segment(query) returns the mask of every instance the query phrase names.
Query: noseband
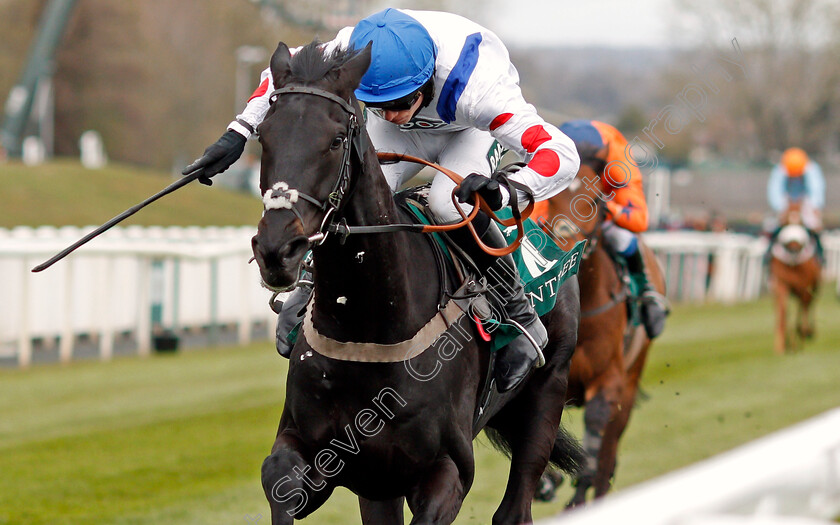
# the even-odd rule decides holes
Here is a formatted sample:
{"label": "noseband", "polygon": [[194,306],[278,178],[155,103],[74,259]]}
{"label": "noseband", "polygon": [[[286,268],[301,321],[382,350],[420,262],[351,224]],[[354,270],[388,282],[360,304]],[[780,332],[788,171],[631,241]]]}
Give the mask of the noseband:
{"label": "noseband", "polygon": [[296,189],[290,188],[286,182],[281,181],[274,184],[263,196],[263,202],[266,211],[273,209],[289,209],[294,213],[305,227],[304,220],[294,205],[300,198],[307,201],[325,213],[319,231],[307,238],[311,244],[320,245],[326,240],[328,234],[339,230],[335,221],[336,213],[341,207],[345,197],[349,192],[351,184],[351,156],[354,152],[360,165],[367,147],[367,136],[363,131],[364,124],[359,124],[355,108],[344,99],[330,92],[318,88],[299,86],[291,86],[275,89],[269,97],[269,103],[273,104],[281,94],[304,94],[318,96],[338,104],[349,116],[346,135],[342,141],[343,153],[337,179],[326,199],[320,200]]}

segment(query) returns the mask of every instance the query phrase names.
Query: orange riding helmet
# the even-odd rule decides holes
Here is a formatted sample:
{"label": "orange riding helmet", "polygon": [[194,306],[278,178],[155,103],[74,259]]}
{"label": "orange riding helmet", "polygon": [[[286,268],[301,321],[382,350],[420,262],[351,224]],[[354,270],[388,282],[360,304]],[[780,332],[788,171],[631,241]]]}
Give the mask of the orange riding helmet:
{"label": "orange riding helmet", "polygon": [[805,168],[809,161],[808,156],[804,150],[794,147],[786,150],[783,154],[780,162],[787,172],[790,177],[799,177],[804,174]]}

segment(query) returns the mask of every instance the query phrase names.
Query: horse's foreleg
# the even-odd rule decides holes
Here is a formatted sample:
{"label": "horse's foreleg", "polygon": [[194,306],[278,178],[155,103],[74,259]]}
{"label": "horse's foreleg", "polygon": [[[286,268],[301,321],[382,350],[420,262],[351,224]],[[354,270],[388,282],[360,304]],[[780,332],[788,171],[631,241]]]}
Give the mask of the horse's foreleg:
{"label": "horse's foreleg", "polygon": [[813,289],[809,288],[798,293],[799,305],[797,327],[797,332],[801,339],[811,339],[814,335],[814,326],[811,306],[815,296]]}
{"label": "horse's foreleg", "polygon": [[504,497],[493,517],[493,525],[518,525],[532,522],[531,503],[536,493],[541,477],[547,466],[550,458],[566,470],[576,470],[582,460],[582,455],[577,444],[564,434],[558,434],[566,393],[569,361],[552,362],[541,369],[531,378],[525,390],[491,421],[492,425],[509,444],[511,453],[511,465]]}
{"label": "horse's foreleg", "polygon": [[623,382],[623,387],[620,393],[619,402],[615,409],[614,414],[606,426],[601,449],[598,460],[598,473],[594,481],[595,499],[604,496],[610,489],[614,479],[617,460],[617,452],[620,439],[627,426],[636,398],[639,383],[646,359],[650,343],[649,340],[641,350],[637,358],[627,373]]}
{"label": "horse's foreleg", "polygon": [[[562,413],[563,403],[556,400],[565,398],[565,387],[555,395],[548,395],[545,390],[530,390],[534,383],[544,381],[542,368],[539,374],[531,379],[527,390],[521,393],[518,398],[492,421],[493,426],[510,446],[511,458],[509,475],[504,496],[492,520],[493,525],[518,525],[532,522],[531,503],[536,493],[541,477],[547,466],[558,435],[557,433]],[[567,462],[568,458],[558,458],[560,463]]]}
{"label": "horse's foreleg", "polygon": [[[305,457],[297,440],[291,437],[279,434],[271,454],[262,463],[262,485],[270,506],[272,525],[290,525],[297,519],[302,519],[322,505],[332,492],[334,486],[328,483],[319,469],[313,468],[312,463]],[[321,468],[328,468],[324,463]]]}
{"label": "horse's foreleg", "polygon": [[775,296],[776,322],[774,349],[777,354],[783,354],[787,348],[786,326],[787,322],[786,317],[786,306],[788,295],[787,287],[781,283],[777,279],[774,286]]}
{"label": "horse's foreleg", "polygon": [[402,497],[386,501],[372,501],[359,497],[359,502],[362,521],[363,525],[404,525],[404,504],[405,498]]}
{"label": "horse's foreleg", "polygon": [[[459,511],[466,493],[465,481],[458,467],[450,457],[444,457],[435,466],[422,482],[412,489],[408,497],[408,505],[414,515],[410,525],[447,525],[453,522]],[[472,481],[470,474],[467,484]]]}
{"label": "horse's foreleg", "polygon": [[[585,504],[588,489],[594,486],[597,493],[608,490],[611,473],[614,463],[614,457],[611,462],[608,457],[613,447],[612,436],[606,436],[606,430],[618,409],[618,397],[620,393],[620,372],[615,371],[607,381],[600,382],[593,396],[586,401],[584,412],[584,433],[583,444],[587,460],[585,467],[577,479],[575,493],[568,506],[573,507]],[[603,386],[605,382],[613,387]]]}
{"label": "horse's foreleg", "polygon": [[556,308],[542,319],[549,332],[549,343],[545,351],[547,364],[532,375],[524,389],[491,421],[491,425],[509,445],[511,460],[510,470],[504,497],[493,517],[493,525],[517,525],[532,522],[531,505],[542,475],[550,459],[567,472],[576,472],[583,460],[579,445],[563,432],[558,433],[567,392],[570,362],[577,343],[577,334],[580,317],[580,292],[577,277],[567,280],[558,291]]}
{"label": "horse's foreleg", "polygon": [[813,311],[810,304],[806,304],[808,305],[803,305],[802,310],[803,336],[807,339],[813,339],[815,335],[815,325]]}
{"label": "horse's foreleg", "polygon": [[601,447],[598,453],[598,465],[593,484],[595,492],[593,497],[598,498],[603,496],[610,490],[616,466],[618,443],[629,419],[629,414],[632,407],[632,400],[625,406],[628,395],[622,395],[618,404],[612,407],[612,414],[603,429]]}

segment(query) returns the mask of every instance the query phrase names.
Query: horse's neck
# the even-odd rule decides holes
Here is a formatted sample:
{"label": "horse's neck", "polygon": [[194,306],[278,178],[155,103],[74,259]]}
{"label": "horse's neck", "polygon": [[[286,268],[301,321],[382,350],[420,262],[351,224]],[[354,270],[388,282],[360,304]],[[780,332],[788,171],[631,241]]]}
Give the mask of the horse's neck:
{"label": "horse's neck", "polygon": [[[360,342],[395,343],[408,338],[427,321],[436,303],[437,286],[430,286],[429,281],[436,283],[434,263],[425,240],[416,234],[401,232],[349,235],[343,245],[335,236],[316,250],[314,259],[315,271],[315,287],[314,324],[324,335],[342,340]],[[370,149],[366,159],[372,158],[375,166],[368,164],[348,202],[343,215],[349,225],[380,225],[401,223],[396,203]]]}
{"label": "horse's neck", "polygon": [[581,296],[581,309],[586,310],[600,305],[611,298],[611,293],[616,293],[619,285],[618,277],[614,268],[614,262],[603,246],[603,238],[599,236],[594,240],[598,243],[581,265],[579,273],[580,287],[582,291]]}

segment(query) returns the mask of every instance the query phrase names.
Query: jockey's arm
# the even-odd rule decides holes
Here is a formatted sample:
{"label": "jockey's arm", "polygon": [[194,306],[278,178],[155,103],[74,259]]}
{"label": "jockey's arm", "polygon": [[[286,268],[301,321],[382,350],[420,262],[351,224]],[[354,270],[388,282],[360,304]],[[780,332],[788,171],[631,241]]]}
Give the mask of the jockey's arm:
{"label": "jockey's arm", "polygon": [[[480,33],[480,54],[466,83],[458,90],[457,103],[448,111],[440,111],[450,100],[436,100],[439,115],[446,121],[487,131],[505,148],[516,153],[528,165],[512,175],[510,179],[528,186],[537,201],[548,199],[567,187],[578,171],[580,160],[573,141],[556,127],[546,122],[524,98],[520,89],[518,73],[511,62],[507,49],[497,35],[491,31],[483,29]],[[504,204],[510,199],[505,191]]]}
{"label": "jockey's arm", "polygon": [[[574,178],[579,168],[580,160],[573,141],[554,126],[548,123],[538,115],[534,107],[525,101],[517,83],[518,79],[497,78],[497,84],[470,108],[466,103],[465,110],[471,118],[471,124],[480,129],[487,130],[503,147],[516,153],[527,162],[526,166],[514,174],[511,179],[528,187],[537,201],[548,199],[566,188]],[[520,202],[525,202],[520,194]]]}
{"label": "jockey's arm", "polygon": [[772,171],[768,182],[767,193],[768,203],[775,212],[780,213],[786,208],[787,200],[785,189],[785,180],[786,176],[784,169],[781,165],[776,165]]}
{"label": "jockey's arm", "polygon": [[607,162],[602,179],[602,185],[605,193],[615,195],[606,204],[610,219],[618,226],[635,233],[639,233],[647,231],[649,224],[649,215],[643,185],[643,174],[637,165],[630,161],[625,151],[628,145],[624,136],[615,127],[599,122],[593,124],[599,130],[608,146]]}
{"label": "jockey's arm", "polygon": [[606,205],[611,219],[616,225],[635,233],[641,233],[647,231],[649,224],[649,215],[641,185],[637,187],[633,186],[629,186],[616,191],[616,195],[613,200],[607,201]]}
{"label": "jockey's arm", "polygon": [[[238,132],[247,138],[253,133],[265,117],[269,107],[269,98],[274,89],[273,78],[270,67],[262,71],[259,86],[249,98],[245,108],[227,128]],[[345,48],[348,44],[350,35],[354,27],[346,27],[337,33],[334,39],[323,44],[324,50],[328,52],[336,48]],[[290,48],[290,52],[293,56],[302,46]]]}
{"label": "jockey's arm", "polygon": [[[554,126],[544,121],[530,105],[524,104],[518,108],[506,108],[514,111],[501,111],[497,113],[498,119],[489,126],[490,133],[506,148],[515,152],[527,162],[526,166],[514,174],[511,179],[528,187],[537,201],[551,198],[567,187],[577,174],[580,162],[574,143]],[[520,195],[520,201],[525,202]]]}
{"label": "jockey's arm", "polygon": [[825,182],[821,168],[817,163],[812,161],[808,165],[804,174],[806,185],[806,189],[810,203],[817,209],[820,210],[824,207],[825,201]]}

